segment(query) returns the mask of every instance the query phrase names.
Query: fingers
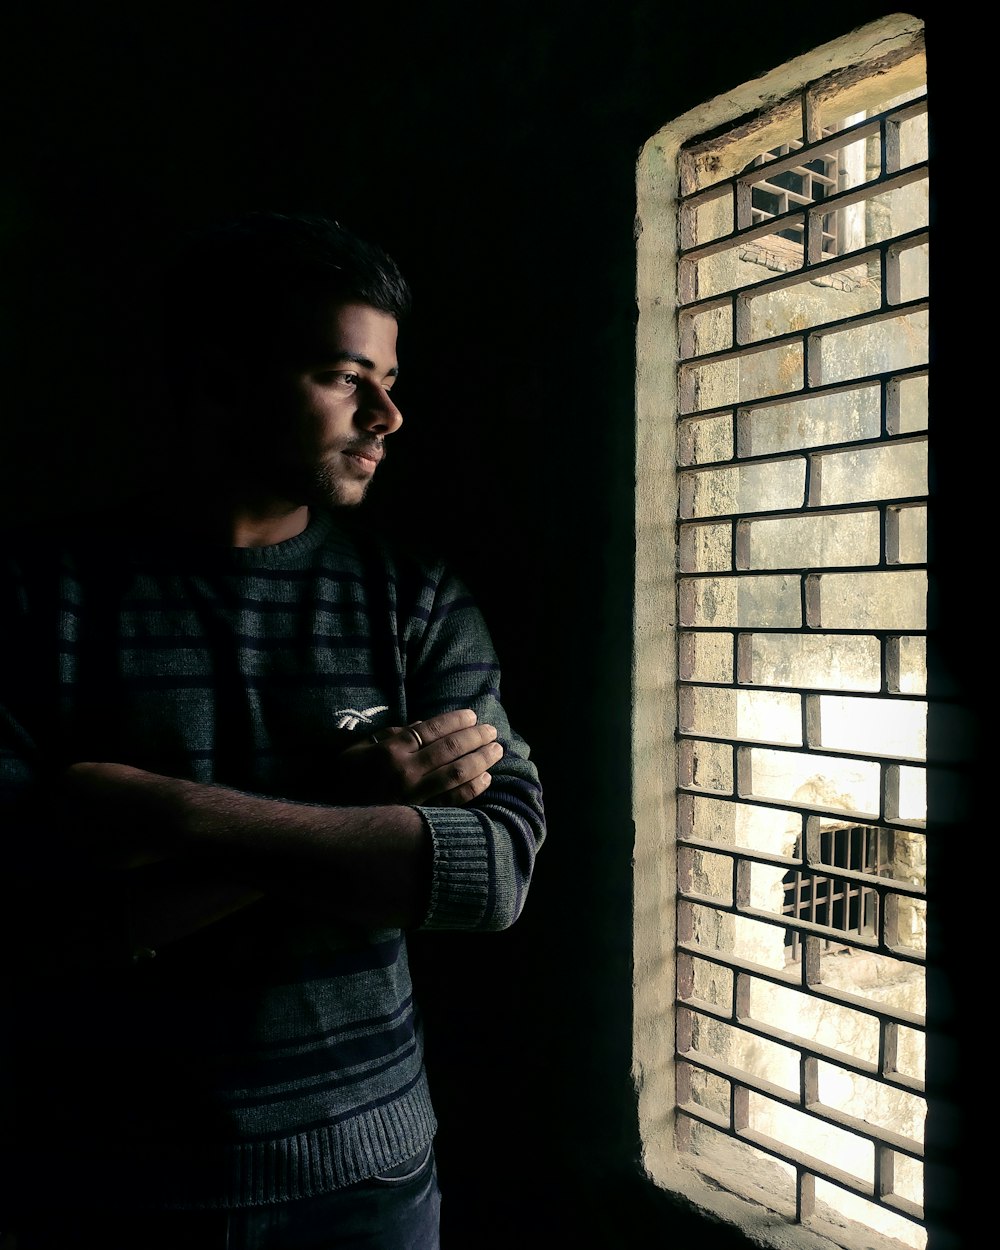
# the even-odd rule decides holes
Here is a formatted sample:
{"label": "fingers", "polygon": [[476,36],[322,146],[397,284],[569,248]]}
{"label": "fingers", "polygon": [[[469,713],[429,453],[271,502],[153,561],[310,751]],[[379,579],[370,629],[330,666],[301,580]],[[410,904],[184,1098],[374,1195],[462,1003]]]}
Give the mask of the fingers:
{"label": "fingers", "polygon": [[468,783],[497,764],[503,755],[503,748],[497,741],[490,741],[476,748],[450,757],[441,765],[428,771],[426,775],[427,783],[439,790],[448,790]]}
{"label": "fingers", "polygon": [[454,711],[440,714],[425,721],[415,721],[407,726],[382,727],[370,735],[369,741],[375,745],[383,744],[398,736],[403,738],[412,750],[417,750],[455,731],[476,725],[477,719],[476,713],[471,709],[459,709]]}
{"label": "fingers", "polygon": [[480,795],[491,783],[490,771],[504,755],[495,726],[478,723],[473,709],[460,709],[402,726],[380,727],[368,741],[378,747],[404,797],[415,803],[433,802],[444,805],[457,805],[467,803]]}
{"label": "fingers", "polygon": [[421,753],[419,763],[423,772],[440,767],[496,739],[497,734],[494,726],[477,723],[475,712],[470,709],[462,709],[457,711],[441,714],[425,721],[416,721],[405,727],[394,726],[381,728],[370,736],[370,743],[396,750],[403,748],[409,754]]}
{"label": "fingers", "polygon": [[478,724],[465,729],[456,731],[425,745],[420,754],[422,763],[426,771],[436,770],[473,753],[478,752],[496,741],[497,731],[492,725]]}
{"label": "fingers", "polygon": [[476,713],[471,709],[459,709],[454,711],[439,714],[424,721],[415,721],[408,728],[411,738],[415,732],[425,747],[455,732],[475,726],[477,722]]}
{"label": "fingers", "polygon": [[469,782],[445,792],[428,796],[424,801],[425,805],[446,806],[457,806],[466,804],[475,800],[490,786],[492,779],[491,775],[487,772]]}

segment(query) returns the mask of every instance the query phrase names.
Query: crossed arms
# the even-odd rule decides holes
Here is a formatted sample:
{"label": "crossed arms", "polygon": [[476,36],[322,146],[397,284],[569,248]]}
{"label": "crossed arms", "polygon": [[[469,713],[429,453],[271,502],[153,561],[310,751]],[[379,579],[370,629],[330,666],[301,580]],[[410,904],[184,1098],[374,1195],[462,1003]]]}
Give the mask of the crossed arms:
{"label": "crossed arms", "polygon": [[[134,951],[154,951],[222,919],[270,894],[291,894],[304,908],[313,905],[340,922],[370,928],[418,926],[427,911],[431,874],[431,833],[417,806],[458,807],[472,802],[489,788],[492,768],[504,755],[493,726],[478,722],[475,711],[461,708],[418,723],[422,747],[406,726],[380,730],[377,743],[365,738],[330,761],[337,790],[346,803],[335,806],[290,802],[154,773],[118,763],[82,762],[70,766],[62,776],[59,799],[65,825],[86,841],[84,856],[98,873],[109,872],[127,897],[129,949],[113,949],[123,931],[112,925],[110,942],[104,926],[91,935],[85,914],[65,916],[67,926],[44,953],[45,970],[64,971],[117,962]],[[95,904],[80,890],[81,914]]]}
{"label": "crossed arms", "polygon": [[[377,744],[365,739],[330,762],[345,806],[301,804],[174,778],[119,764],[88,762],[71,765],[64,777],[65,795],[94,832],[90,851],[96,863],[112,869],[142,868],[167,860],[180,860],[278,888],[321,893],[325,904],[343,921],[373,927],[418,925],[428,905],[430,834],[415,805],[460,806],[484,793],[491,781],[490,768],[504,755],[493,726],[479,723],[473,710],[463,708],[420,722],[421,748],[406,727],[381,730]],[[234,897],[260,895],[261,890],[233,891]],[[149,934],[153,947],[165,936]]]}
{"label": "crossed arms", "polygon": [[[348,747],[329,742],[330,757],[301,756],[308,782],[300,789],[262,780],[258,791],[254,767],[244,770],[247,780],[223,785],[193,773],[158,744],[176,742],[176,722],[166,722],[166,733],[132,740],[127,719],[112,733],[90,732],[103,690],[73,635],[63,641],[59,684],[54,684],[53,646],[83,593],[72,570],[56,585],[48,577],[48,558],[32,562],[32,579],[10,579],[11,605],[0,621],[10,631],[0,656],[6,666],[0,708],[0,817],[4,873],[0,884],[20,890],[28,927],[12,920],[9,930],[22,946],[25,932],[36,947],[84,953],[88,946],[86,927],[65,939],[73,908],[114,914],[117,890],[126,895],[134,946],[158,947],[264,898],[312,909],[330,922],[370,928],[501,929],[517,919],[545,828],[538,775],[498,698],[499,670],[484,623],[460,585],[431,573],[407,583],[407,607],[387,636],[397,652],[396,696],[390,671],[382,700],[396,703],[401,721],[419,717],[421,746],[405,726],[378,727],[378,742],[351,734]],[[304,750],[324,735],[303,738]]]}

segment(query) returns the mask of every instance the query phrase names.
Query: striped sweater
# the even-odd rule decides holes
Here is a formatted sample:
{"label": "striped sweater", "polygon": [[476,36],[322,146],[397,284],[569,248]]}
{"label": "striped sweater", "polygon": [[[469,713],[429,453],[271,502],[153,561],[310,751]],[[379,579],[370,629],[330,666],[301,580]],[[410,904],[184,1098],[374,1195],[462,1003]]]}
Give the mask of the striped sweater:
{"label": "striped sweater", "polygon": [[[0,629],[0,810],[8,830],[8,876],[22,900],[70,889],[102,900],[109,887],[74,849],[73,829],[25,827],[49,778],[76,759],[107,760],[271,797],[336,805],[327,761],[361,735],[467,705],[496,728],[505,753],[485,794],[466,808],[419,807],[433,838],[433,869],[426,929],[497,930],[512,924],[522,907],[545,822],[536,770],[499,701],[497,660],[483,620],[461,583],[439,564],[401,556],[365,533],[356,516],[315,515],[302,535],[266,548],[217,549],[119,537],[34,545],[26,558],[8,548]],[[91,1202],[129,1201],[166,1207],[254,1205],[323,1193],[375,1174],[417,1153],[435,1131],[403,933],[398,930],[362,931],[276,898],[268,898],[166,949],[152,960],[80,978],[21,977],[16,989],[12,1051],[16,1109],[5,1133],[25,1182],[76,1189]],[[15,949],[32,945],[32,920],[7,901],[9,970],[27,966]]]}

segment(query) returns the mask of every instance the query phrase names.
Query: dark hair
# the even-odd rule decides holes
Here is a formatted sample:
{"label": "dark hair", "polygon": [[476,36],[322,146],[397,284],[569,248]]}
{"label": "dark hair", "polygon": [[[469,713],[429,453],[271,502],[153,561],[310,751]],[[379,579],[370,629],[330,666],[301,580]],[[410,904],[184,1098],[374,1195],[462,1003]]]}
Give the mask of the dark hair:
{"label": "dark hair", "polygon": [[236,361],[267,360],[289,346],[289,337],[311,311],[331,302],[360,302],[402,320],[410,310],[411,292],[396,263],[379,246],[362,239],[334,220],[318,215],[254,212],[187,234],[167,261],[163,294],[163,340],[169,381],[175,394],[186,394],[204,380],[206,367],[224,356]]}

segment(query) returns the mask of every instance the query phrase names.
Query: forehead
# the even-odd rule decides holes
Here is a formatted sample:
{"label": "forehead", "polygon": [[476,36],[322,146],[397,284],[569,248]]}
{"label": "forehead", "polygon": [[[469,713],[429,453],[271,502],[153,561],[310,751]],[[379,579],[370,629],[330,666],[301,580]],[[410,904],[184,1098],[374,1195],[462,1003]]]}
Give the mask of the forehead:
{"label": "forehead", "polygon": [[313,309],[305,318],[296,354],[303,363],[317,363],[345,358],[360,363],[369,361],[376,371],[385,373],[396,368],[397,322],[392,315],[359,302],[332,302]]}

